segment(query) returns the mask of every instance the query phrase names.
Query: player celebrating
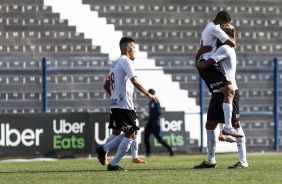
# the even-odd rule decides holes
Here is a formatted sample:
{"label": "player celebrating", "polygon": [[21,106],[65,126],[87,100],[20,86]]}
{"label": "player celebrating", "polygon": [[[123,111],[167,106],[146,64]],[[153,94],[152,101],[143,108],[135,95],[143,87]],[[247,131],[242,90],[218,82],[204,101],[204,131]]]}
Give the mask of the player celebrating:
{"label": "player celebrating", "polygon": [[[248,163],[246,157],[246,141],[243,130],[240,124],[239,103],[239,99],[240,99],[238,86],[237,86],[235,77],[236,71],[236,56],[235,49],[227,45],[221,45],[217,50],[211,57],[206,61],[199,62],[195,64],[198,69],[204,69],[210,67],[214,67],[213,64],[218,63],[225,73],[227,78],[231,81],[232,87],[235,91],[235,95],[232,102],[233,107],[232,116],[232,126],[235,127],[237,132],[244,136],[241,138],[236,138],[236,141],[239,154],[239,161],[234,165],[227,168],[232,169],[248,168]],[[213,91],[208,110],[206,126],[207,134],[207,139],[208,155],[206,160],[199,165],[195,166],[194,169],[207,168],[214,168],[217,166],[215,158],[216,139],[215,136],[215,129],[219,123],[224,123],[224,114],[222,106],[224,99],[224,95],[220,91],[215,89]],[[231,34],[232,32],[232,26],[228,24],[229,25],[221,25],[222,28],[226,33]],[[218,44],[222,44],[221,42]]]}
{"label": "player celebrating", "polygon": [[[225,120],[225,125],[222,131],[222,133],[226,135],[230,135],[236,137],[243,137],[243,135],[237,132],[232,126],[231,120],[232,108],[232,102],[234,95],[234,90],[232,87],[230,80],[227,79],[225,75],[216,65],[206,69],[202,69],[198,68],[200,75],[207,85],[211,93],[212,93],[214,89],[219,89],[224,95],[223,108]],[[210,52],[202,52],[201,50],[197,53],[196,57],[196,61],[201,59],[208,60],[215,51],[217,47],[217,39],[223,43],[232,47],[235,47],[235,30],[233,26],[229,28],[231,30],[231,34],[229,37],[220,27],[220,25],[228,23],[231,21],[231,17],[228,12],[224,11],[217,12],[218,13],[213,21],[209,23],[203,31],[202,34],[201,46],[208,46],[200,49],[205,49]]]}

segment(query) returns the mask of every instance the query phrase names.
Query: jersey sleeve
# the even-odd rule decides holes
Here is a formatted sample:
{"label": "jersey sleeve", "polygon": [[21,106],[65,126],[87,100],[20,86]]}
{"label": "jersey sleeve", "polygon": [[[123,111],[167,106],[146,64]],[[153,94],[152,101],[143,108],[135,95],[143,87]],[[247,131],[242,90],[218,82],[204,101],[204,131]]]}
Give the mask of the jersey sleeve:
{"label": "jersey sleeve", "polygon": [[223,46],[219,47],[216,51],[211,57],[216,63],[217,63],[223,59],[227,57],[227,52],[225,48],[226,47],[221,47]]}
{"label": "jersey sleeve", "polygon": [[213,27],[214,29],[212,30],[212,34],[217,38],[223,43],[227,41],[229,38],[229,37],[219,26],[215,26]]}
{"label": "jersey sleeve", "polygon": [[135,76],[136,76],[136,73],[133,65],[133,61],[132,61],[128,59],[124,62],[123,63],[123,67],[129,79],[130,79]]}
{"label": "jersey sleeve", "polygon": [[106,80],[110,80],[111,77],[109,73]]}

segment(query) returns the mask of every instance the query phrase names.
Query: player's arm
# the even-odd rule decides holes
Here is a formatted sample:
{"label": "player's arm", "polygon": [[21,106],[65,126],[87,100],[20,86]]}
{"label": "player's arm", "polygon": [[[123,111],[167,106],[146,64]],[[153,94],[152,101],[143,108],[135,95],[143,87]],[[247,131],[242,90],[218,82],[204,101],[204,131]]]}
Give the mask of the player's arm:
{"label": "player's arm", "polygon": [[235,38],[230,37],[230,38],[225,41],[224,44],[229,45],[231,47],[236,47],[236,42]]}
{"label": "player's arm", "polygon": [[110,84],[110,75],[108,75],[107,79],[105,80],[107,81],[105,81],[103,86],[105,90],[106,90],[109,95],[111,95]]}
{"label": "player's arm", "polygon": [[198,51],[196,55],[196,59],[195,57],[196,61],[198,61],[201,55],[208,52],[212,51],[213,47],[212,49],[212,46],[205,45],[204,47],[202,44]]}
{"label": "player's arm", "polygon": [[234,26],[231,26],[233,25],[226,23],[228,24],[223,24],[220,26],[223,31],[229,36],[229,39],[228,39],[223,43],[232,47],[236,47],[236,41],[235,30]]}
{"label": "player's arm", "polygon": [[216,61],[214,59],[210,58],[207,60],[201,60],[201,62],[196,62],[195,64],[196,68],[201,69],[205,69],[210,67],[216,63]]}
{"label": "player's arm", "polygon": [[144,94],[151,100],[156,100],[154,101],[159,102],[159,100],[156,96],[152,95],[149,93],[138,79],[135,75],[134,77],[133,77],[130,79],[132,83],[138,90]]}

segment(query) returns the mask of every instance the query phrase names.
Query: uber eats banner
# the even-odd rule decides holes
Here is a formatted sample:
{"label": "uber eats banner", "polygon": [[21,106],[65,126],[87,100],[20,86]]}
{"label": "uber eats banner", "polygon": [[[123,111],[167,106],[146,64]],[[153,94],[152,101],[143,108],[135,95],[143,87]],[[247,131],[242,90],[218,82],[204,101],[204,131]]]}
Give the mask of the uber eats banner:
{"label": "uber eats banner", "polygon": [[[37,114],[6,114],[0,115],[0,155],[32,155],[37,154],[49,156],[55,154],[88,154],[95,153],[95,148],[100,145],[105,144],[107,138],[111,132],[108,128],[109,113],[39,113]],[[167,140],[170,145],[180,151],[185,151],[185,141],[186,139],[184,123],[184,113],[180,112],[165,112],[162,119],[163,125],[163,131],[164,139]],[[144,121],[139,124],[141,128],[140,135],[140,152],[145,152],[143,142]],[[157,152],[154,147],[158,148],[160,146],[152,139],[152,151]]]}

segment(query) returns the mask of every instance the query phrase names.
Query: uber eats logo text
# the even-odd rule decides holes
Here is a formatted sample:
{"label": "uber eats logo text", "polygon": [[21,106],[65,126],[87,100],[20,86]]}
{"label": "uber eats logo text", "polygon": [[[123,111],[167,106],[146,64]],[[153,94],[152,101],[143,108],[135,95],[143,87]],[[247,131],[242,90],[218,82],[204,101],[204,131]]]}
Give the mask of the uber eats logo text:
{"label": "uber eats logo text", "polygon": [[40,144],[40,136],[43,132],[43,129],[34,129],[36,130],[29,129],[25,129],[21,131],[18,130],[14,128],[11,128],[9,123],[2,123],[1,126],[0,145],[1,146],[8,146],[15,147],[21,144],[21,143],[25,146],[39,146]]}
{"label": "uber eats logo text", "polygon": [[84,129],[85,123],[86,122],[79,122],[81,123],[76,122],[72,123],[66,122],[66,120],[64,119],[60,119],[57,123],[57,120],[53,120],[53,132],[58,135],[54,135],[53,140],[53,148],[56,149],[83,149],[85,146],[85,141],[83,137],[80,137],[72,134],[82,134]]}
{"label": "uber eats logo text", "polygon": [[[181,132],[185,130],[183,130],[181,129],[181,125],[183,125],[183,121],[181,120],[175,121],[177,120],[172,120],[171,122],[167,121],[166,122],[164,118],[161,118],[161,128],[162,132],[172,132],[168,135],[165,135],[162,137],[169,145],[174,146],[183,146],[184,144],[184,138],[182,134],[181,136]],[[154,138],[154,145],[157,147],[163,146],[157,141],[158,140]]]}

